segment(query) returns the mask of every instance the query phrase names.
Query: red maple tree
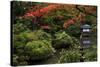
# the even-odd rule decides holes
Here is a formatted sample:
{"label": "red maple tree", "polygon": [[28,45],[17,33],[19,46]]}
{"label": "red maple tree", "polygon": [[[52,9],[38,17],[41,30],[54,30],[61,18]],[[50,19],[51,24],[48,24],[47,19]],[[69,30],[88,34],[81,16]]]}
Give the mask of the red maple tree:
{"label": "red maple tree", "polygon": [[44,15],[52,10],[56,9],[59,5],[57,4],[52,4],[50,5],[49,5],[46,7],[39,9],[35,11],[26,13],[25,16],[29,17],[30,16],[40,17]]}

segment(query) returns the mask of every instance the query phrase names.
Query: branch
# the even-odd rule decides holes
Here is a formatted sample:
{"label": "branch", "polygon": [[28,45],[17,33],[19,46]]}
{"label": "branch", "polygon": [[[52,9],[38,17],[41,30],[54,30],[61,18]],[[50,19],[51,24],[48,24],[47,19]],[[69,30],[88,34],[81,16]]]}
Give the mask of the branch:
{"label": "branch", "polygon": [[84,11],[79,8],[77,4],[76,7],[75,5],[76,9],[83,13],[90,15],[94,17],[98,17],[93,14],[86,12],[84,8]]}

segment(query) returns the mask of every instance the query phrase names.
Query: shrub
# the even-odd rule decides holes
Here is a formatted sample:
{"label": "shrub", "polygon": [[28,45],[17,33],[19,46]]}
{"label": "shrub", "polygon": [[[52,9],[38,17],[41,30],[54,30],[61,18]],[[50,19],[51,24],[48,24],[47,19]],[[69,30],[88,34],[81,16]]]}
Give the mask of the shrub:
{"label": "shrub", "polygon": [[80,61],[81,55],[78,50],[63,50],[60,52],[61,56],[58,62],[59,63],[66,63],[79,62]]}
{"label": "shrub", "polygon": [[[14,61],[13,60],[15,66],[16,65],[25,65],[30,63],[28,62],[30,58],[36,59],[35,58],[39,60],[40,59],[48,57],[54,53],[55,51],[51,44],[51,35],[50,35],[47,33],[41,30],[36,30],[32,32],[26,32],[28,31],[17,34],[13,35],[13,52],[15,55],[14,57],[13,55]],[[32,51],[33,49],[33,53]],[[16,58],[17,56],[17,60]]]}
{"label": "shrub", "polygon": [[19,56],[17,55],[13,55],[13,65],[16,65],[14,66],[19,65],[27,65],[28,64],[27,60],[28,60],[27,56],[22,56],[24,55]]}
{"label": "shrub", "polygon": [[28,30],[28,28],[24,25],[22,23],[18,23],[13,25],[14,29],[13,27],[13,33],[15,34],[19,34]]}
{"label": "shrub", "polygon": [[13,62],[13,65],[18,65],[18,59],[17,61],[18,57],[17,55],[13,55],[13,60],[12,58]]}
{"label": "shrub", "polygon": [[77,48],[79,45],[79,41],[74,37],[72,37],[67,34],[65,33],[67,32],[62,31],[64,32],[57,32],[55,35],[55,39],[53,41],[53,47],[58,48]]}
{"label": "shrub", "polygon": [[44,40],[51,41],[51,35],[50,35],[47,33],[41,30],[35,30],[37,31],[29,32],[23,32],[19,34],[13,35],[13,40],[14,50],[18,51],[16,50],[21,49],[23,50],[28,41],[29,42],[39,40]]}
{"label": "shrub", "polygon": [[28,31],[24,32],[23,32],[17,35],[14,35],[14,40],[13,38],[14,42],[20,42],[25,43],[35,40],[47,40],[51,41],[51,35],[47,33],[42,30],[35,30],[32,32],[26,32]]}
{"label": "shrub", "polygon": [[32,18],[22,19],[24,18],[16,18],[14,22],[13,23],[13,33],[16,34],[20,34],[20,33],[28,31],[29,32],[33,30],[33,25]]}
{"label": "shrub", "polygon": [[53,55],[53,54],[55,51],[51,45],[51,42],[46,40],[38,40],[36,41],[28,42],[25,47],[25,50],[28,56],[31,56],[29,57],[33,60],[38,60],[46,58],[52,55]]}
{"label": "shrub", "polygon": [[97,50],[94,48],[92,48],[88,49],[90,48],[84,50],[85,55],[84,53],[84,56],[85,60],[83,61],[97,61]]}
{"label": "shrub", "polygon": [[51,40],[51,35],[47,33],[42,30],[35,30],[32,32],[26,34],[28,35],[26,35],[28,39],[35,40],[45,40],[43,39],[47,40]]}
{"label": "shrub", "polygon": [[80,31],[80,24],[81,23],[77,22],[75,23],[72,25],[71,25],[67,28],[64,30],[70,35],[76,37],[80,37],[81,32]]}
{"label": "shrub", "polygon": [[27,44],[27,39],[24,37],[20,36],[20,34],[18,35],[14,35],[13,38],[13,50],[14,54],[20,55],[24,54],[24,49],[26,42]]}

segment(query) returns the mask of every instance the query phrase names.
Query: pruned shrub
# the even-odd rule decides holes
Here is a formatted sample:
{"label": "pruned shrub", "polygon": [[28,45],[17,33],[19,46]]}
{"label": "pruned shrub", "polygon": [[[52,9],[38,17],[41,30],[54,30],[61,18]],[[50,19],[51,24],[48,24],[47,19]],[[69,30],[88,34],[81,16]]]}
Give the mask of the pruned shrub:
{"label": "pruned shrub", "polygon": [[28,42],[25,47],[26,53],[29,57],[30,56],[31,59],[34,60],[44,59],[52,55],[53,55],[53,54],[55,51],[53,47],[51,46],[51,42],[46,40],[38,40],[36,41]]}
{"label": "pruned shrub", "polygon": [[79,44],[79,41],[74,37],[72,37],[65,32],[64,31],[62,32],[57,32],[55,35],[55,39],[53,41],[53,47],[56,48],[78,48]]}
{"label": "pruned shrub", "polygon": [[[51,35],[47,33],[42,30],[36,30],[32,32],[23,32],[19,34],[14,35],[13,38],[13,53],[16,55],[12,58],[14,58],[14,65],[19,65],[30,64],[28,62],[30,59],[35,60],[39,60],[44,58],[44,59],[52,55],[53,55],[53,54],[55,51],[53,47],[52,48],[52,44],[51,41],[52,43],[51,36]],[[17,56],[17,60],[16,58]]]}
{"label": "pruned shrub", "polygon": [[47,40],[51,40],[51,35],[47,33],[42,30],[36,30],[32,32],[27,34],[27,38],[33,40],[45,40],[43,39]]}

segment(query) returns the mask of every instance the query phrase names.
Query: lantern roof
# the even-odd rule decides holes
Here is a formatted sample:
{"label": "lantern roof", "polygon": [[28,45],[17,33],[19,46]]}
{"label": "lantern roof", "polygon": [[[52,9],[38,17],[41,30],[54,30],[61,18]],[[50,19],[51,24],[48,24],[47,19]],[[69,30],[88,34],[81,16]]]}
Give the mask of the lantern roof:
{"label": "lantern roof", "polygon": [[84,29],[85,28],[90,29],[92,27],[90,25],[86,24],[85,24],[80,27]]}

